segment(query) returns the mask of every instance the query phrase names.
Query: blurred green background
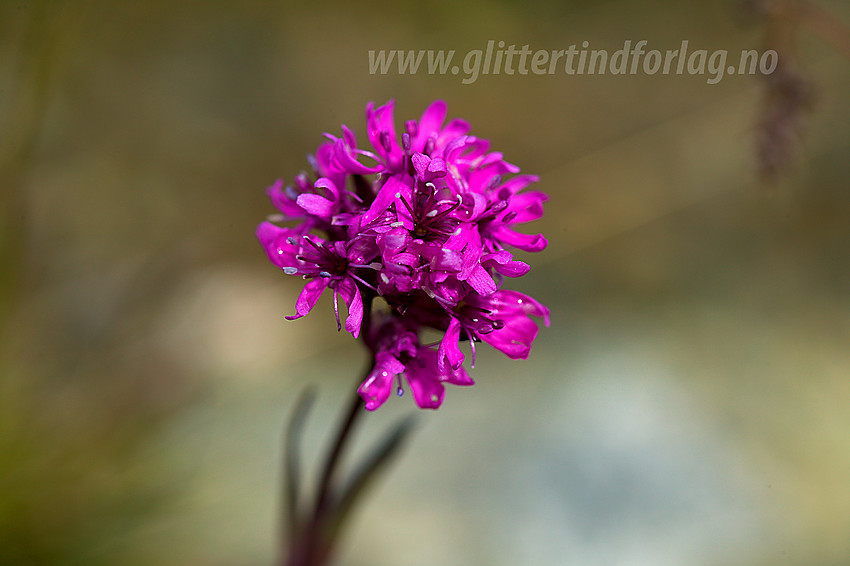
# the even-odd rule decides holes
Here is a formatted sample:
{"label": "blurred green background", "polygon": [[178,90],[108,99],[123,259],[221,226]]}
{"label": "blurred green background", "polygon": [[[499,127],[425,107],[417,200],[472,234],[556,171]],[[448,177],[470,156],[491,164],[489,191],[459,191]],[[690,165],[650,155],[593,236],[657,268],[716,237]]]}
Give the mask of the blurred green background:
{"label": "blurred green background", "polygon": [[[802,25],[789,54],[814,96],[784,170],[770,185],[760,181],[756,144],[767,83],[756,77],[728,76],[714,86],[699,76],[484,76],[465,86],[457,75],[369,75],[367,52],[379,49],[483,49],[489,39],[549,51],[588,41],[591,48],[618,50],[625,40],[648,39],[648,49],[676,49],[684,38],[696,49],[762,49],[771,36],[763,15],[738,2],[513,1],[457,3],[89,2],[0,2],[0,160],[2,275],[0,286],[0,565],[268,565],[276,556],[281,430],[302,387],[317,382],[321,396],[305,432],[305,462],[314,464],[366,358],[357,343],[336,331],[329,301],[323,300],[308,318],[288,323],[300,285],[269,265],[252,232],[272,209],[263,190],[277,178],[292,181],[322,137],[347,123],[364,140],[364,104],[396,99],[396,121],[418,117],[428,102],[440,97],[510,161],[541,177],[538,187],[552,196],[537,227],[552,242],[526,277],[509,283],[552,307],[553,325],[542,331],[528,362],[514,362],[481,347],[473,389],[450,388],[440,411],[425,414],[410,446],[356,515],[339,554],[340,565],[842,565],[850,563],[850,185],[850,61]],[[361,449],[414,406],[407,396],[368,416],[357,442]],[[839,22],[850,22],[850,4],[818,1]]]}

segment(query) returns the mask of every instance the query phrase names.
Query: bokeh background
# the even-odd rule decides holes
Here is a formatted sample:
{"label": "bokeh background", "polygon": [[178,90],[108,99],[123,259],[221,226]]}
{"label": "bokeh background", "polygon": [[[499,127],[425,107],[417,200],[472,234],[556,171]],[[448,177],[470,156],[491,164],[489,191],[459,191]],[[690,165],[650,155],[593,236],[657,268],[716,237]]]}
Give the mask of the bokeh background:
{"label": "bokeh background", "polygon": [[[252,231],[272,210],[263,190],[277,178],[292,180],[325,133],[345,122],[364,138],[364,106],[395,98],[397,120],[415,118],[436,97],[525,171],[538,174],[551,199],[537,227],[552,242],[544,253],[528,258],[534,269],[512,285],[551,306],[553,326],[542,331],[528,362],[514,362],[481,347],[473,388],[451,388],[440,411],[423,414],[413,440],[356,514],[338,554],[339,565],[842,565],[850,563],[850,159],[850,62],[840,45],[850,6],[842,0],[816,0],[829,16],[812,25],[775,15],[790,3],[570,1],[378,3],[144,1],[132,3],[5,0],[0,5],[1,370],[0,381],[0,565],[268,565],[276,560],[282,428],[304,386],[318,383],[319,398],[304,434],[305,465],[314,466],[366,360],[351,336],[337,333],[327,299],[308,318],[288,323],[300,285],[269,265]],[[483,49],[489,39],[550,50],[582,43],[612,52],[628,40],[648,39],[650,49],[676,49],[684,38],[697,50],[781,47],[797,98],[759,77],[728,76],[714,86],[700,76],[484,76],[465,86],[457,75],[369,75],[367,52],[379,49]],[[414,407],[406,396],[369,415],[359,432],[355,456]],[[766,183],[764,154],[773,150],[778,171]]]}

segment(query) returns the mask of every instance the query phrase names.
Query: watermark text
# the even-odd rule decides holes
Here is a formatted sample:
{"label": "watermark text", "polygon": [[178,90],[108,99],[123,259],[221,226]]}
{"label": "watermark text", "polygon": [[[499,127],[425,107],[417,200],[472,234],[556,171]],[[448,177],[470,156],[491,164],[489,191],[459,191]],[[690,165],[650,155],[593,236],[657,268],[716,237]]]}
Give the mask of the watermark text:
{"label": "watermark text", "polygon": [[690,49],[689,40],[683,40],[677,49],[647,49],[648,40],[625,40],[622,48],[611,53],[604,49],[591,49],[587,40],[578,48],[575,44],[566,49],[550,50],[532,50],[528,44],[518,47],[514,44],[507,45],[504,41],[489,40],[485,49],[473,49],[466,52],[460,64],[456,63],[456,50],[368,50],[368,72],[374,75],[426,73],[430,75],[459,75],[463,84],[474,84],[481,75],[553,75],[562,73],[568,75],[672,75],[704,75],[708,84],[717,84],[727,75],[770,75],[778,66],[778,53],[772,49],[760,53],[754,49],[741,51],[736,65],[732,63],[727,50]]}

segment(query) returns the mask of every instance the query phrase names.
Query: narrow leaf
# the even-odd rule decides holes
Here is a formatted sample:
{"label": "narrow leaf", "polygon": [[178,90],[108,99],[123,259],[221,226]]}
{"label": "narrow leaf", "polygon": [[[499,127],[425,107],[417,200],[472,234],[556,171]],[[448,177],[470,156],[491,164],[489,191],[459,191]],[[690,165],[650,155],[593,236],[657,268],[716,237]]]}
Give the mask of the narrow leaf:
{"label": "narrow leaf", "polygon": [[416,416],[414,415],[405,419],[379,443],[363,463],[353,474],[348,484],[343,490],[328,522],[328,529],[325,534],[325,540],[330,542],[334,541],[351,511],[370,485],[378,476],[382,469],[387,466],[402,447],[413,429],[416,421]]}
{"label": "narrow leaf", "polygon": [[300,461],[300,442],[306,419],[316,397],[316,391],[314,387],[308,387],[302,393],[296,403],[291,417],[286,427],[284,453],[284,496],[283,507],[285,511],[288,528],[288,541],[290,545],[294,544],[301,528],[299,513]]}

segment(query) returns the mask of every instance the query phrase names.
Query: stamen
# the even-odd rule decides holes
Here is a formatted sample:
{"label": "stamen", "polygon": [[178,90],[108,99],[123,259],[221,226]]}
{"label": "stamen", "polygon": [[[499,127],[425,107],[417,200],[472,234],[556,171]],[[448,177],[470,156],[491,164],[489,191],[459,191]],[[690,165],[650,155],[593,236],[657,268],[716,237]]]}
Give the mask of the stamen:
{"label": "stamen", "polygon": [[452,212],[457,209],[460,205],[462,201],[460,198],[456,203],[451,204],[448,208],[443,210],[442,212],[436,213],[436,210],[431,212],[435,212],[435,220],[439,220]]}
{"label": "stamen", "polygon": [[424,286],[421,288],[432,298],[436,300],[442,304],[449,309],[453,308],[454,304],[449,300],[437,295],[432,291]]}
{"label": "stamen", "polygon": [[348,267],[379,270],[382,268],[382,264],[379,262],[373,262],[369,264],[358,264],[350,263]]}
{"label": "stamen", "polygon": [[411,219],[415,219],[416,217],[414,210],[411,206],[407,201],[407,200],[402,197],[400,193],[397,193],[397,196],[402,203],[408,211],[410,213]]}
{"label": "stamen", "polygon": [[467,311],[469,311],[469,310],[487,314],[491,313],[491,311],[487,309],[467,304],[464,301],[463,305],[463,309]]}
{"label": "stamen", "polygon": [[334,288],[333,296],[334,310],[338,329],[340,332],[342,327],[339,314],[338,297],[338,289]]}
{"label": "stamen", "polygon": [[418,122],[415,120],[409,120],[405,122],[405,129],[409,136],[416,136],[418,132]]}
{"label": "stamen", "polygon": [[475,365],[476,353],[474,335],[466,328],[464,328],[465,331],[469,340],[472,355],[471,368],[474,369]]}
{"label": "stamen", "polygon": [[508,204],[507,200],[499,200],[491,205],[489,208],[489,212],[493,215],[495,215],[499,213],[506,208],[507,208]]}
{"label": "stamen", "polygon": [[307,234],[302,238],[311,245],[320,255],[320,260],[323,259],[330,261],[337,262],[338,257],[333,251],[329,250],[322,245],[314,243]]}
{"label": "stamen", "polygon": [[453,232],[449,232],[445,230],[438,228],[430,227],[428,232],[435,234],[446,237],[449,237],[454,235],[458,235],[460,232],[460,226]]}
{"label": "stamen", "polygon": [[388,153],[391,152],[391,146],[389,133],[386,131],[382,131],[379,137],[382,148]]}
{"label": "stamen", "polygon": [[[491,321],[487,320],[488,321],[482,321],[478,324],[476,329],[475,329],[478,334],[485,335],[489,334],[494,331],[494,327]],[[479,322],[476,319],[475,322]]]}
{"label": "stamen", "polygon": [[349,272],[348,275],[374,291],[377,293],[377,289],[372,285],[365,281],[354,273]]}

